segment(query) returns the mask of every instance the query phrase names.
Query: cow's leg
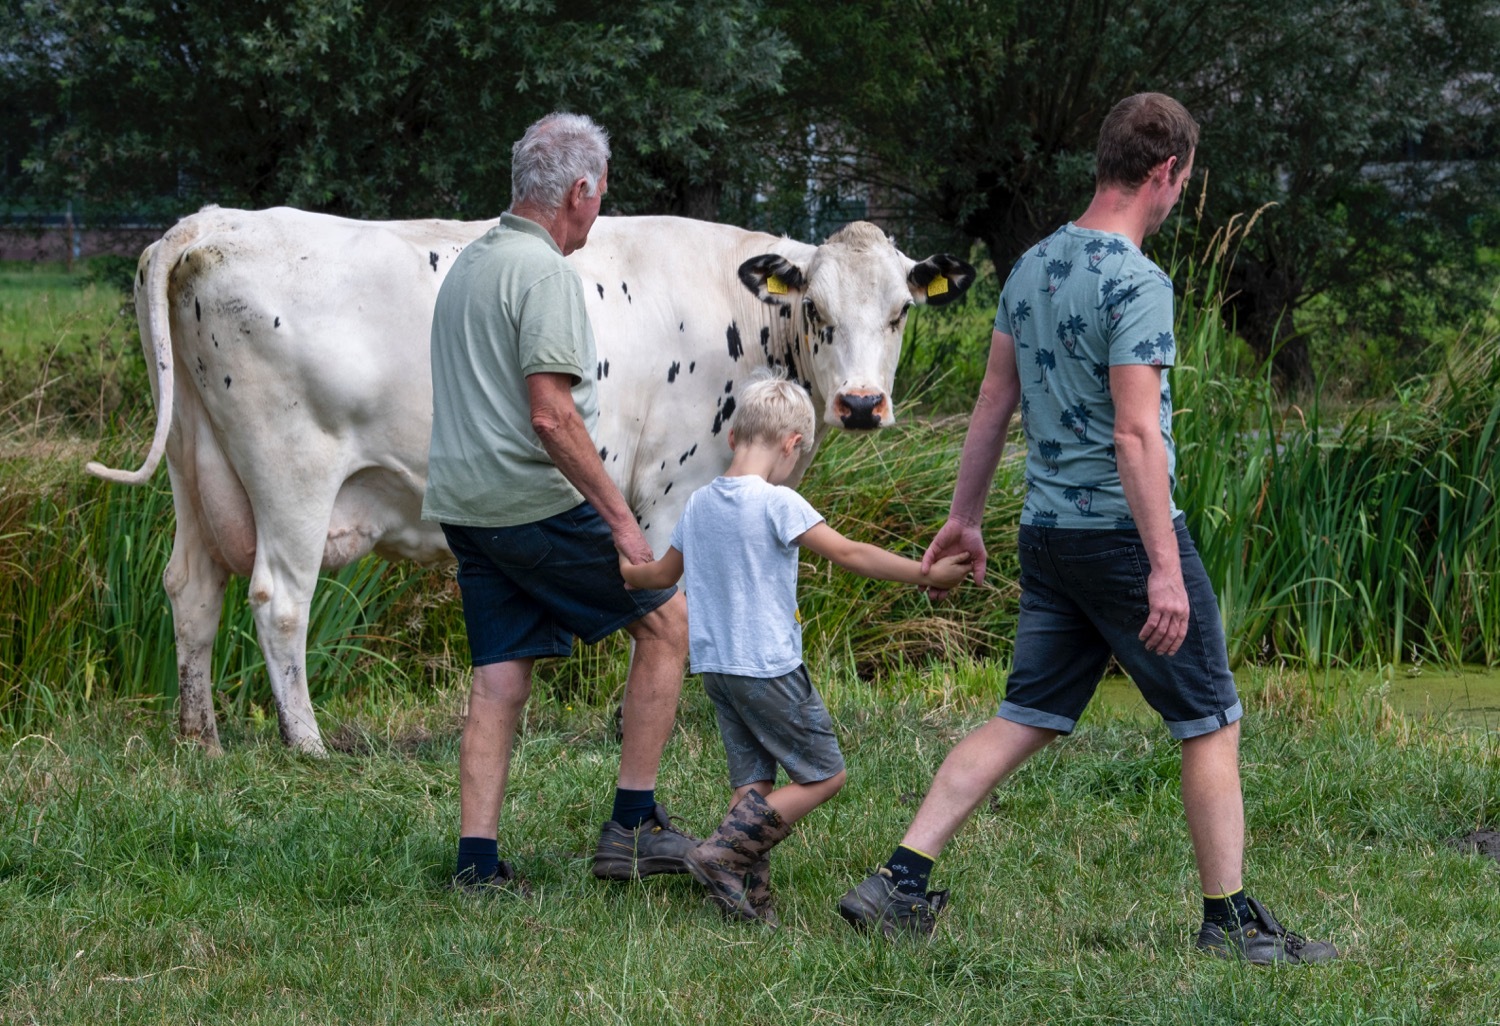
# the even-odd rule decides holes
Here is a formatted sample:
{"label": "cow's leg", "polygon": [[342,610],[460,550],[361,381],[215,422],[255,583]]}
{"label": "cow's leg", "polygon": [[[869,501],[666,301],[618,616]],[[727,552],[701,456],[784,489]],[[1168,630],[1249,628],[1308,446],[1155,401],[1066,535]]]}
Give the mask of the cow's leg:
{"label": "cow's leg", "polygon": [[179,730],[183,736],[196,740],[213,755],[221,752],[215,717],[211,671],[212,646],[219,624],[228,573],[212,556],[205,542],[196,508],[180,497],[187,494],[187,486],[172,473],[176,526],[172,552],[162,580],[172,608],[179,681]]}
{"label": "cow's leg", "polygon": [[256,510],[257,548],[249,589],[249,598],[277,709],[282,740],[297,751],[320,756],[326,754],[310,699],[306,668],[306,647],[311,604],[322,560],[328,516],[308,516],[309,509],[332,509],[331,496],[324,507],[304,493],[308,503],[295,519],[282,510]]}

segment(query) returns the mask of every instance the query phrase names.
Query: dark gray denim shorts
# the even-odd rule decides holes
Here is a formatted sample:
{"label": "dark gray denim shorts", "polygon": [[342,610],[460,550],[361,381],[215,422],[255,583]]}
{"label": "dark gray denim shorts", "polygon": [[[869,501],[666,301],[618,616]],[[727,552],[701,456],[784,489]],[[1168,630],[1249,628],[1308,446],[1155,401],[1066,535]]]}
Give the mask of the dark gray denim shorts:
{"label": "dark gray denim shorts", "polygon": [[1179,651],[1171,657],[1150,653],[1137,636],[1149,615],[1147,585],[1150,563],[1138,532],[1131,530],[1086,530],[1021,526],[1019,533],[1021,599],[1013,666],[998,716],[1016,722],[1070,734],[1092,696],[1113,654],[1149,703],[1163,718],[1173,738],[1186,739],[1213,732],[1243,716],[1228,661],[1218,603],[1182,516],[1174,524],[1190,608],[1189,630]]}
{"label": "dark gray denim shorts", "polygon": [[468,527],[440,524],[458,563],[458,576],[472,664],[478,666],[527,658],[569,655],[575,636],[591,644],[646,615],[672,597],[676,587],[660,590],[627,590],[618,568],[618,556],[610,529],[588,502],[534,523],[505,527]]}
{"label": "dark gray denim shorts", "polygon": [[785,768],[788,777],[798,784],[809,784],[828,779],[846,768],[829,713],[820,695],[811,683],[804,665],[780,677],[763,678],[706,672],[702,675],[705,692],[714,703],[727,758],[731,788],[737,788],[750,783],[776,780],[778,764]]}

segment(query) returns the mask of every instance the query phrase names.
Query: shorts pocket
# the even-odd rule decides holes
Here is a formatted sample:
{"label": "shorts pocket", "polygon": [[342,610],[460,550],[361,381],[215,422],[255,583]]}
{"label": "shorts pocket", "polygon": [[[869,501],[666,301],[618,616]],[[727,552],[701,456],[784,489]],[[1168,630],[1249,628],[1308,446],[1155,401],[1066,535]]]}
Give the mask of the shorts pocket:
{"label": "shorts pocket", "polygon": [[509,570],[531,570],[546,560],[553,550],[552,543],[544,532],[534,523],[501,529],[486,540],[485,552],[496,566]]}
{"label": "shorts pocket", "polygon": [[1140,549],[1132,544],[1095,553],[1055,555],[1056,562],[1076,602],[1095,615],[1120,627],[1138,629],[1150,615],[1146,576]]}

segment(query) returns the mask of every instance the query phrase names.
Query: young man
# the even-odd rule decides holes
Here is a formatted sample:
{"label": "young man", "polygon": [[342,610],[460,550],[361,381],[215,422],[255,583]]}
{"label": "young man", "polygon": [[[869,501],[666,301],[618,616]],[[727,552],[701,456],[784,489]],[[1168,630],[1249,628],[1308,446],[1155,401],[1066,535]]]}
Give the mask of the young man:
{"label": "young man", "polygon": [[1326,961],[1337,956],[1333,946],[1289,934],[1242,886],[1244,819],[1238,764],[1240,706],[1230,671],[1216,600],[1172,494],[1175,468],[1169,385],[1163,371],[1175,358],[1171,282],[1139,249],[1144,238],[1159,228],[1181,196],[1193,163],[1199,126],[1170,96],[1146,93],[1124,99],[1106,116],[1097,147],[1096,194],[1084,214],[1031,249],[1014,266],[1001,295],[986,373],[968,430],[949,518],[924,556],[924,563],[957,553],[972,555],[976,580],[982,579],[986,554],[980,531],[985,502],[1017,405],[1027,440],[1027,492],[1019,535],[1022,592],[1012,672],[998,714],[951,750],[908,831],[887,864],[842,897],[839,913],[855,927],[929,934],[947,893],[926,891],[933,861],[982,800],[1033,753],[1073,729],[1113,654],[1182,744],[1182,795],[1205,901],[1197,947],[1257,963]]}
{"label": "young man", "polygon": [[638,563],[654,556],[631,510],[605,471],[591,435],[597,416],[594,343],[579,278],[564,258],[585,244],[607,187],[608,138],[600,127],[583,115],[553,114],[533,124],[514,146],[512,204],[497,227],[464,249],[440,288],[432,329],[434,417],[423,518],[440,522],[457,562],[474,677],[460,749],[460,836],[455,882],[463,887],[509,882],[515,872],[498,854],[498,826],[515,732],[530,692],[535,659],[569,654],[575,636],[592,643],[623,627],[636,642],[624,699],[624,736],[614,811],[601,830],[592,873],[607,880],[686,871],[681,856],[698,841],[675,830],[654,797],[655,775],[675,717],[686,650],[686,603],[673,590],[627,591],[619,574],[617,552]]}
{"label": "young man", "polygon": [[[703,674],[705,691],[715,704],[734,794],[731,808],[714,834],[685,855],[688,869],[728,916],[777,924],[769,884],[769,851],[788,835],[793,824],[840,790],[847,776],[829,715],[802,662],[801,627],[796,601],[799,550],[805,548],[863,576],[946,590],[958,585],[969,570],[969,557],[962,553],[923,564],[841,536],[794,490],[784,486],[813,435],[815,413],[806,389],[794,381],[766,376],[756,378],[742,393],[730,435],[733,459],[725,474],[692,494],[674,531],[670,548],[657,563],[620,567],[627,582],[641,588],[668,588],[686,573],[692,670]],[[778,764],[791,782],[775,788]]]}

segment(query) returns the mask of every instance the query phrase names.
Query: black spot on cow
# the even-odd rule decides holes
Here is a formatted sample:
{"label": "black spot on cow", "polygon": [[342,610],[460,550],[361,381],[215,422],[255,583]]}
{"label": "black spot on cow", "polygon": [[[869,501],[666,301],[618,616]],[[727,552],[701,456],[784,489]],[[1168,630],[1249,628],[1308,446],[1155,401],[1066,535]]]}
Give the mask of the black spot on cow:
{"label": "black spot on cow", "polygon": [[139,284],[145,284],[144,270],[140,269],[138,272],[138,278]]}
{"label": "black spot on cow", "polygon": [[668,482],[664,490],[663,495],[669,493],[672,487],[673,482]]}
{"label": "black spot on cow", "polygon": [[786,305],[779,306],[779,316],[785,319],[790,319],[792,315],[791,307]]}
{"label": "black spot on cow", "polygon": [[218,348],[218,343],[215,335],[211,332],[211,340],[215,348]]}
{"label": "black spot on cow", "polygon": [[696,453],[697,446],[695,443],[693,447],[681,455],[679,459],[679,466],[686,462],[685,461]]}
{"label": "black spot on cow", "polygon": [[610,364],[607,358],[603,363],[603,377],[608,378],[610,371]]}
{"label": "black spot on cow", "polygon": [[598,362],[600,363],[596,363],[596,380],[603,378],[603,367],[602,362]]}
{"label": "black spot on cow", "polygon": [[438,253],[429,251],[429,262],[433,271],[436,272],[438,268],[439,260]]}
{"label": "black spot on cow", "polygon": [[734,398],[731,396],[724,401],[722,413],[723,419],[726,423],[731,418],[735,410],[736,406]]}
{"label": "black spot on cow", "polygon": [[231,377],[226,375],[224,379],[224,383],[227,391],[231,384]]}
{"label": "black spot on cow", "polygon": [[731,322],[727,329],[726,334],[729,355],[732,360],[739,360],[743,354],[743,348],[736,322]]}
{"label": "black spot on cow", "polygon": [[664,459],[661,464],[659,469],[664,470],[666,465],[666,461]]}
{"label": "black spot on cow", "polygon": [[769,353],[770,328],[767,326],[761,328],[760,335],[760,344],[764,353]]}
{"label": "black spot on cow", "polygon": [[685,322],[679,322],[679,331],[681,332],[685,331]]}
{"label": "black spot on cow", "polygon": [[596,285],[600,298],[603,299],[605,294],[604,286],[600,283],[596,283]]}
{"label": "black spot on cow", "polygon": [[731,394],[733,387],[733,379],[727,381],[724,390],[724,394]]}
{"label": "black spot on cow", "polygon": [[198,300],[195,297],[195,315],[197,320],[201,321],[201,306]]}
{"label": "black spot on cow", "polygon": [[279,316],[274,318],[273,328],[279,328],[280,321]]}
{"label": "black spot on cow", "polygon": [[602,461],[606,459],[608,455],[607,447],[601,447],[599,451],[599,455],[601,460]]}
{"label": "black spot on cow", "polygon": [[696,365],[695,360],[689,363],[688,372],[689,374],[693,373]]}
{"label": "black spot on cow", "polygon": [[206,372],[206,367],[201,357],[197,358],[197,368],[200,374]]}
{"label": "black spot on cow", "polygon": [[621,283],[622,292],[626,295],[628,302],[633,303],[633,299],[630,295],[627,283],[623,281]]}
{"label": "black spot on cow", "polygon": [[820,333],[824,344],[831,344],[834,337],[834,329],[831,327],[824,327]]}
{"label": "black spot on cow", "polygon": [[680,371],[681,367],[680,362],[673,361],[668,369],[667,378],[669,384],[674,383]]}

